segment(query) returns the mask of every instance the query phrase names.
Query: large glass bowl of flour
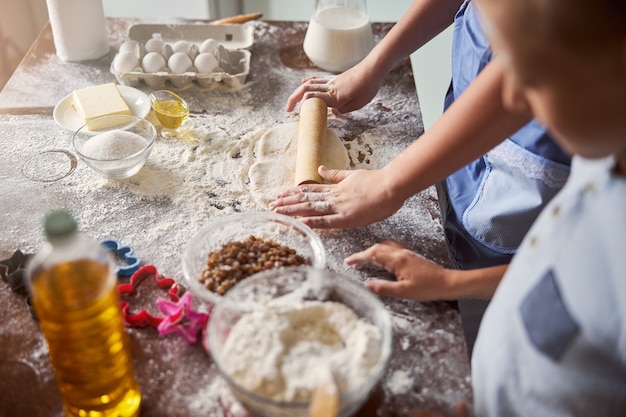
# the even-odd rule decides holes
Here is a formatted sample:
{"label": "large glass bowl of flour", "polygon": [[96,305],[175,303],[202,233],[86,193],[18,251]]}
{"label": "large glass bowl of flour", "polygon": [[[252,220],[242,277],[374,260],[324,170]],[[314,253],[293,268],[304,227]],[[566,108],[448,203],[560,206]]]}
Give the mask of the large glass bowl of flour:
{"label": "large glass bowl of flour", "polygon": [[311,392],[322,383],[329,369],[340,390],[340,416],[350,416],[360,409],[383,374],[390,356],[392,335],[392,323],[390,314],[379,299],[360,285],[343,276],[327,270],[303,266],[261,272],[239,284],[226,294],[213,310],[204,339],[204,344],[235,397],[253,414],[266,417],[307,416]]}
{"label": "large glass bowl of flour", "polygon": [[157,136],[156,129],[152,123],[142,118],[131,115],[111,115],[95,119],[79,128],[73,135],[72,144],[80,159],[101,176],[111,179],[124,179],[135,175],[146,163],[151,152]]}

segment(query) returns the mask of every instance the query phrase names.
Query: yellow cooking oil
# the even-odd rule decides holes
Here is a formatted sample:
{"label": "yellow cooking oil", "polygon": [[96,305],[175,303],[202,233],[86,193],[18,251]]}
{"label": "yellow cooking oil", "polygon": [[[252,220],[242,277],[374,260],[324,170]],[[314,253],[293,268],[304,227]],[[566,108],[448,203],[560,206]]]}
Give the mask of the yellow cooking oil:
{"label": "yellow cooking oil", "polygon": [[120,309],[115,275],[110,270],[110,265],[90,258],[81,258],[36,269],[31,279],[32,301],[41,329],[48,343],[50,357],[68,416],[92,417],[117,416],[138,416],[141,400],[140,390],[133,374],[129,346]]}
{"label": "yellow cooking oil", "polygon": [[183,123],[189,115],[189,110],[185,103],[178,100],[170,99],[160,99],[162,100],[157,100],[153,103],[153,107],[156,116],[160,123],[167,129],[176,129],[182,126]]}

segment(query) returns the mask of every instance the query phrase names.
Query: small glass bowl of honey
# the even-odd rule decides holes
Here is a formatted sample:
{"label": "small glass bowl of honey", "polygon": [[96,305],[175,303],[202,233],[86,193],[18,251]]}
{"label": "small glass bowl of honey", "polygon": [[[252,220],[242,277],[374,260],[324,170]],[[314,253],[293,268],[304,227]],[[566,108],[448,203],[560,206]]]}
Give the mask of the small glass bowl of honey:
{"label": "small glass bowl of honey", "polygon": [[155,113],[156,117],[162,126],[162,135],[166,137],[176,137],[184,133],[193,127],[193,124],[189,117],[189,106],[183,98],[171,91],[167,90],[159,90],[150,94],[150,99],[151,105]]}

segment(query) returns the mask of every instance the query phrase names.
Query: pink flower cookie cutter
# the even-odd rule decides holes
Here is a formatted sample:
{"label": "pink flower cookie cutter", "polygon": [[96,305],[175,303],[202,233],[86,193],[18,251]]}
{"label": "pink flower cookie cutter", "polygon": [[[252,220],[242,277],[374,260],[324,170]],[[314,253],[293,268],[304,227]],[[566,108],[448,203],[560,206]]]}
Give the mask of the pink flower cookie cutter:
{"label": "pink flower cookie cutter", "polygon": [[185,339],[190,344],[195,344],[198,340],[198,335],[201,334],[209,318],[209,314],[200,312],[193,309],[193,298],[190,292],[186,292],[178,301],[174,302],[166,299],[160,298],[156,301],[158,308],[165,316],[157,327],[160,337],[172,333],[177,333]]}

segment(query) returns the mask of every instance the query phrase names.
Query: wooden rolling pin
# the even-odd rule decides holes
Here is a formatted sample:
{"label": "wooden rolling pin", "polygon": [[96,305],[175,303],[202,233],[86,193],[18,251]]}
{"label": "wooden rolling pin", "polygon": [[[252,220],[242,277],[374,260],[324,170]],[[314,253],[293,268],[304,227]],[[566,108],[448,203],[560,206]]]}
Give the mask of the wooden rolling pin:
{"label": "wooden rolling pin", "polygon": [[327,130],[327,106],[324,101],[318,98],[312,98],[306,100],[301,104],[298,131],[296,157],[295,180],[295,185],[308,184],[321,184],[323,181],[318,172],[318,168],[322,163],[326,152]]}
{"label": "wooden rolling pin", "polygon": [[247,22],[253,20],[260,19],[263,15],[260,13],[251,13],[249,14],[244,14],[225,18],[212,21],[211,24],[239,24]]}

